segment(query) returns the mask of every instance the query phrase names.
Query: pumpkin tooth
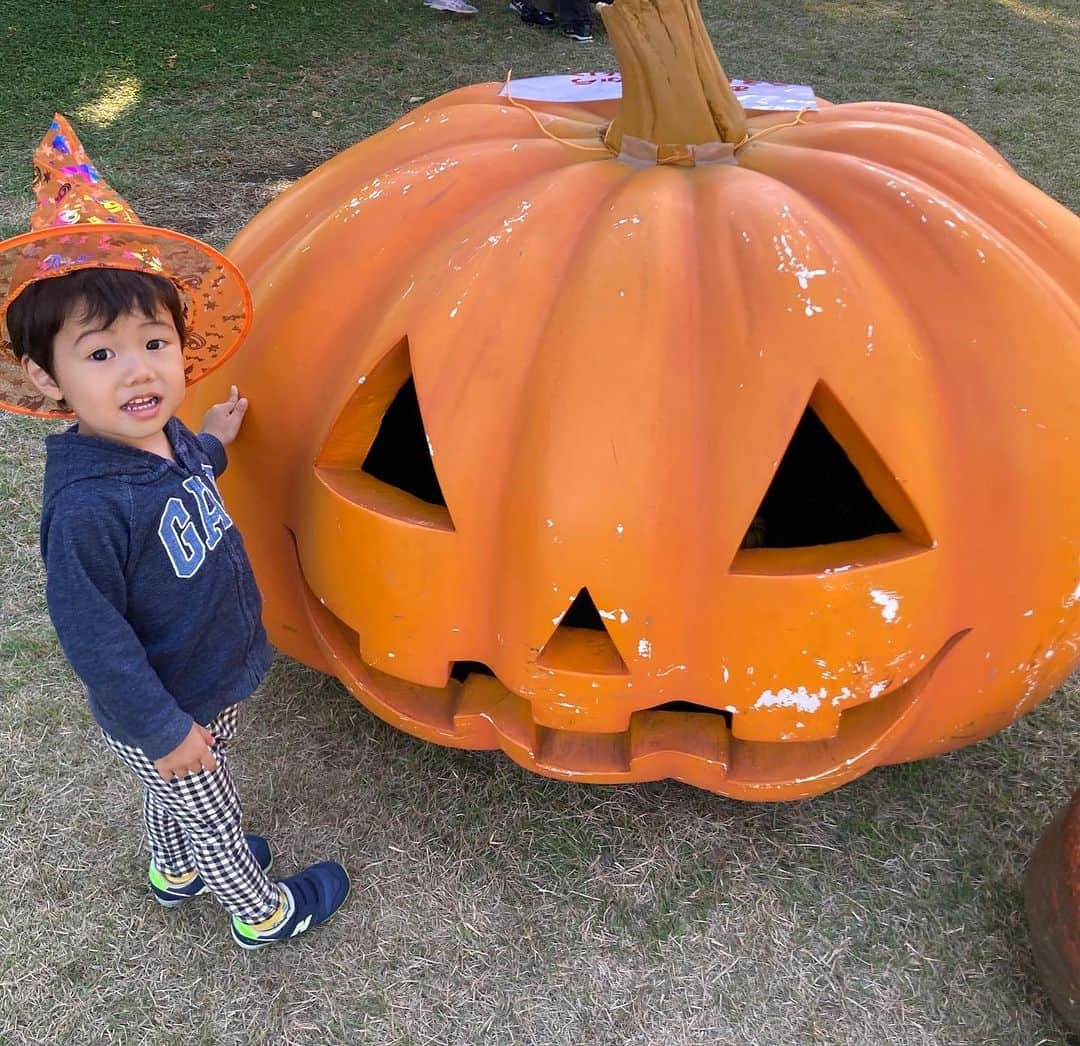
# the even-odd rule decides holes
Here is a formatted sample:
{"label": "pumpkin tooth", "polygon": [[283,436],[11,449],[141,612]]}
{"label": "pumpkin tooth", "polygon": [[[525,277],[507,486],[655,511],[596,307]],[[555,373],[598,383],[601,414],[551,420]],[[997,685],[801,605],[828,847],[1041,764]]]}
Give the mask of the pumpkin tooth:
{"label": "pumpkin tooth", "polygon": [[574,767],[574,775],[600,777],[608,775],[624,779],[631,769],[629,732],[615,733],[589,733],[541,727],[539,748],[536,754],[536,762],[539,767],[557,770],[570,766]]}
{"label": "pumpkin tooth", "polygon": [[630,728],[630,768],[636,779],[644,780],[666,776],[665,766],[670,764],[673,757],[683,756],[704,761],[717,770],[726,774],[730,769],[731,733],[723,716],[702,712],[670,711],[651,711],[632,716]]}
{"label": "pumpkin tooth", "polygon": [[511,692],[495,677],[471,673],[459,687],[452,718],[455,737],[468,738],[469,745],[481,749],[493,749],[501,747],[511,755],[532,761],[541,744],[540,728],[533,719],[529,702]]}

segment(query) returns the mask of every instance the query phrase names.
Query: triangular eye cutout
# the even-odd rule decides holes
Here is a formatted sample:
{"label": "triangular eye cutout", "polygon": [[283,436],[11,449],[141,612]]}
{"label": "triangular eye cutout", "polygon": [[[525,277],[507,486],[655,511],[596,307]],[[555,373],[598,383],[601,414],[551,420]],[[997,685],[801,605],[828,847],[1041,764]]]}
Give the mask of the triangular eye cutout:
{"label": "triangular eye cutout", "polygon": [[900,535],[917,545],[927,546],[932,543],[920,516],[882,458],[828,388],[820,383],[815,389],[743,540],[742,549],[800,548],[850,542],[881,535]]}
{"label": "triangular eye cutout", "polygon": [[425,429],[412,375],[397,392],[384,414],[374,441],[362,465],[362,470],[372,476],[430,504],[445,507],[446,503],[434,468],[430,446]]}
{"label": "triangular eye cutout", "polygon": [[582,588],[564,615],[559,619],[555,630],[536,659],[539,665],[554,670],[593,675],[600,674],[614,675],[627,674],[627,667],[606,628],[599,612],[587,589]]}
{"label": "triangular eye cutout", "polygon": [[453,530],[433,460],[433,451],[426,432],[411,367],[408,340],[403,338],[370,373],[359,378],[357,387],[334,424],[317,458],[316,469],[325,481],[352,500],[389,515]]}

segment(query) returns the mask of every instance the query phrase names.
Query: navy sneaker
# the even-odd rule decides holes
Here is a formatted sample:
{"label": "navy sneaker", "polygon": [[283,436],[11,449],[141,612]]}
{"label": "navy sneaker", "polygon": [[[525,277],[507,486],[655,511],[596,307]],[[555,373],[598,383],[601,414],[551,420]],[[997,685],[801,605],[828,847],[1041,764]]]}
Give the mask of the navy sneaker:
{"label": "navy sneaker", "polygon": [[255,950],[276,942],[288,940],[326,921],[342,906],[350,893],[350,882],[346,871],[339,863],[327,861],[314,864],[301,873],[278,882],[278,886],[286,896],[292,908],[287,919],[272,930],[258,931],[250,924],[233,917],[231,921],[231,930],[234,941],[244,949]]}
{"label": "navy sneaker", "polygon": [[592,42],[593,38],[592,25],[590,20],[582,20],[567,24],[563,28],[563,33],[571,39],[577,42]]}
{"label": "navy sneaker", "polygon": [[[197,875],[187,884],[180,886],[169,882],[157,868],[151,858],[148,873],[148,881],[151,892],[155,899],[164,907],[170,908],[175,907],[200,894],[207,892],[208,888],[201,876]],[[245,839],[257,862],[264,871],[268,871],[272,865],[272,856],[269,844],[265,838],[255,835],[245,835]]]}

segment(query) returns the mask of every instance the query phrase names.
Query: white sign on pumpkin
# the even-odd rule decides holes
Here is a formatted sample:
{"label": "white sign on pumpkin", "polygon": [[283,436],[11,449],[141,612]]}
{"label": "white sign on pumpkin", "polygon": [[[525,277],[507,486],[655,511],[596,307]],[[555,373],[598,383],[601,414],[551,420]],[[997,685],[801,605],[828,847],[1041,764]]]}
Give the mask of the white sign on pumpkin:
{"label": "white sign on pumpkin", "polygon": [[[583,102],[616,99],[622,97],[621,76],[618,71],[595,71],[560,75],[552,75],[513,80],[509,86],[509,94],[516,100],[559,102]],[[783,84],[761,81],[732,79],[729,84],[743,108],[759,110],[788,111],[816,110],[818,106],[812,88],[808,85]],[[504,96],[508,93],[505,84],[499,93]]]}

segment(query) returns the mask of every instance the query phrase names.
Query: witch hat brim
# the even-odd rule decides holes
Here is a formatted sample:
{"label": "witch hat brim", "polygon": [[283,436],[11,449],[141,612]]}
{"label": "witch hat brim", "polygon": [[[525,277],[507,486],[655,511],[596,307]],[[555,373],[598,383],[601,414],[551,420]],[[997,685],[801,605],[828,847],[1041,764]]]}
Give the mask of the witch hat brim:
{"label": "witch hat brim", "polygon": [[166,277],[177,287],[185,316],[186,334],[184,348],[186,382],[190,385],[204,377],[221,364],[240,346],[250,326],[252,314],[251,294],[243,277],[232,261],[204,243],[168,229],[130,224],[76,224],[31,231],[0,244],[0,408],[28,415],[57,418],[72,417],[40,392],[15,358],[5,322],[8,307],[29,284],[37,280],[60,277],[85,268],[116,268]]}

